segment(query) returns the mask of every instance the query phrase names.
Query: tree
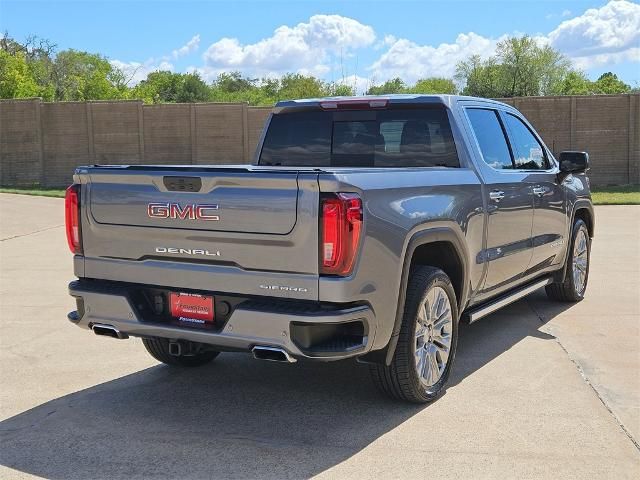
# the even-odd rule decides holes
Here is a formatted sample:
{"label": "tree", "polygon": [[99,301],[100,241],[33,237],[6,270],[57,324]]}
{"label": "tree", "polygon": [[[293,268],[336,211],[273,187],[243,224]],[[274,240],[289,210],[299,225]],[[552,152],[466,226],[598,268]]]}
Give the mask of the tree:
{"label": "tree", "polygon": [[280,88],[277,100],[308,98],[313,98],[322,97],[328,95],[329,88],[323,81],[312,76],[307,76],[300,74],[285,74],[280,81]]}
{"label": "tree", "polygon": [[607,94],[629,93],[631,90],[630,86],[619,79],[616,74],[610,72],[606,72],[599,77],[593,84],[594,93]]}
{"label": "tree", "polygon": [[224,72],[219,75],[215,83],[215,86],[224,92],[233,93],[248,91],[256,87],[257,80],[244,77],[243,78],[241,73],[237,71],[228,73]]}
{"label": "tree", "polygon": [[[37,95],[48,101],[54,100],[54,90],[51,79],[52,66],[56,45],[45,39],[41,39],[35,36],[29,36],[24,43],[19,43],[10,36],[6,31],[0,39],[0,51],[4,52],[25,62],[31,77],[37,85]],[[28,87],[18,85],[14,87],[18,90],[23,90]]]}
{"label": "tree", "polygon": [[565,77],[560,84],[558,93],[562,95],[587,95],[592,93],[592,83],[582,71],[570,71]]}
{"label": "tree", "polygon": [[212,97],[211,89],[200,77],[197,73],[180,74],[168,71],[156,71],[148,74],[146,79],[142,81],[135,87],[129,96],[132,98],[137,98],[141,99],[147,103],[189,103],[210,101]]}
{"label": "tree", "polygon": [[57,54],[53,63],[52,76],[54,91],[56,100],[73,101],[113,99],[124,97],[115,82],[122,75],[106,58],[100,55],[70,49]]}
{"label": "tree", "polygon": [[484,61],[477,55],[458,63],[456,70],[456,79],[465,85],[462,92],[468,95],[487,97],[507,97],[557,94],[561,92],[565,78],[573,71],[569,60],[560,53],[549,46],[540,46],[529,36],[508,38],[498,43],[495,55]]}
{"label": "tree", "polygon": [[455,78],[460,82],[466,84],[461,93],[468,95],[489,98],[496,98],[502,96],[503,90],[501,86],[502,80],[502,75],[501,68],[494,57],[482,62],[480,55],[473,55],[468,59],[457,64]]}
{"label": "tree", "polygon": [[431,77],[423,79],[417,81],[415,85],[407,90],[411,93],[430,94],[457,94],[457,88],[453,80],[440,77]]}
{"label": "tree", "polygon": [[40,96],[41,90],[30,70],[23,52],[18,52],[14,55],[7,53],[4,49],[0,49],[0,98],[24,98]]}
{"label": "tree", "polygon": [[372,85],[366,92],[367,95],[376,95],[389,94],[406,93],[407,87],[403,80],[398,77],[387,81],[381,85],[377,86]]}
{"label": "tree", "polygon": [[327,95],[332,96],[351,96],[355,95],[355,87],[342,83],[332,83],[327,86]]}
{"label": "tree", "polygon": [[181,75],[180,86],[176,101],[182,103],[207,102],[211,97],[210,87],[201,79],[198,73],[189,73]]}

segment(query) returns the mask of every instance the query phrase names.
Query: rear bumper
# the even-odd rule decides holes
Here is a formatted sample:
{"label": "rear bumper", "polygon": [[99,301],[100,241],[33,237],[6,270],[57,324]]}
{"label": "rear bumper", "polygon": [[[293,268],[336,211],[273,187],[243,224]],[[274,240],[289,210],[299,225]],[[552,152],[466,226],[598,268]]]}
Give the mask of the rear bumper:
{"label": "rear bumper", "polygon": [[[129,294],[130,287],[115,285],[111,282],[96,282],[74,281],[69,284],[69,294],[77,299],[78,309],[67,316],[70,321],[82,328],[91,329],[94,324],[108,325],[129,336],[146,337],[156,337],[197,342],[211,345],[222,351],[250,351],[255,346],[268,346],[282,348],[294,357],[328,361],[360,356],[370,351],[375,335],[375,320],[372,310],[367,306],[323,306],[319,308],[310,308],[308,304],[288,302],[286,306],[271,306],[267,297],[262,298],[262,302],[247,302],[237,306],[223,327],[216,331],[177,326],[172,324],[148,321],[134,306]],[[356,324],[361,335],[349,336],[348,341],[330,332],[342,332]],[[318,333],[330,339],[318,345],[312,344]],[[331,335],[337,336],[332,341]]]}

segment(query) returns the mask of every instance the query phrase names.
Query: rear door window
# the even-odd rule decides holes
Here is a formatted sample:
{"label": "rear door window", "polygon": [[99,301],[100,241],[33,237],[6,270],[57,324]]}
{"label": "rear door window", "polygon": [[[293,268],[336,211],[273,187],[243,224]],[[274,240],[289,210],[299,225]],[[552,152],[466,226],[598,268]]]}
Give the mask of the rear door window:
{"label": "rear door window", "polygon": [[491,167],[498,170],[507,169],[513,169],[512,157],[509,148],[497,111],[488,109],[469,108],[467,111],[471,126],[477,139],[484,162]]}
{"label": "rear door window", "polygon": [[274,115],[268,129],[259,160],[260,165],[307,166],[417,167],[460,167],[447,111],[443,108],[424,108],[329,112],[325,111],[294,112]]}

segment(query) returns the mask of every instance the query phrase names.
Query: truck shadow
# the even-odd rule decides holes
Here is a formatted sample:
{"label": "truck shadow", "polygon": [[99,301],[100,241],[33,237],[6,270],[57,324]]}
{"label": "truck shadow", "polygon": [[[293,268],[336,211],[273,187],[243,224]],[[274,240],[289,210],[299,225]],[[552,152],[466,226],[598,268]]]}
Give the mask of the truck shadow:
{"label": "truck shadow", "polygon": [[[300,363],[292,366],[256,361],[244,354],[223,354],[212,365],[186,371],[157,366],[50,401],[0,423],[1,446],[0,463],[17,470],[48,478],[67,479],[162,477],[173,478],[306,478],[319,473],[353,456],[383,435],[429,407],[397,403],[381,397],[370,382],[366,366],[350,362],[327,364]],[[541,320],[534,310],[542,300],[534,298],[517,303],[482,321],[462,328],[457,361],[450,384],[453,389],[476,371],[526,337],[555,338],[539,331]],[[550,307],[546,300],[545,320],[551,319],[568,306],[559,304]]]}

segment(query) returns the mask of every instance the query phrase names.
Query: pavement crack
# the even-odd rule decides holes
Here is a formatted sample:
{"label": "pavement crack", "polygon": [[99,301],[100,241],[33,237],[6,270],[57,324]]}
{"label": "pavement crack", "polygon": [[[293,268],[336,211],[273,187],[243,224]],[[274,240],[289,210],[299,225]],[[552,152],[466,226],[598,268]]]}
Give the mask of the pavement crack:
{"label": "pavement crack", "polygon": [[[614,413],[600,393],[590,381],[580,364],[572,357],[570,353],[557,336],[553,335],[556,342],[564,352],[569,360],[576,368],[586,384],[590,387],[602,404],[625,434],[634,445],[639,452],[640,450],[640,445],[639,443],[625,426],[618,416]],[[550,319],[545,318],[535,307],[531,302],[527,300],[527,304],[531,310],[543,325]]]}
{"label": "pavement crack", "polygon": [[0,239],[0,243],[5,241],[28,236],[46,231],[56,228],[62,227],[65,225],[63,224],[58,224],[60,225],[56,225],[42,229],[31,232],[25,234],[15,235],[13,236]]}

